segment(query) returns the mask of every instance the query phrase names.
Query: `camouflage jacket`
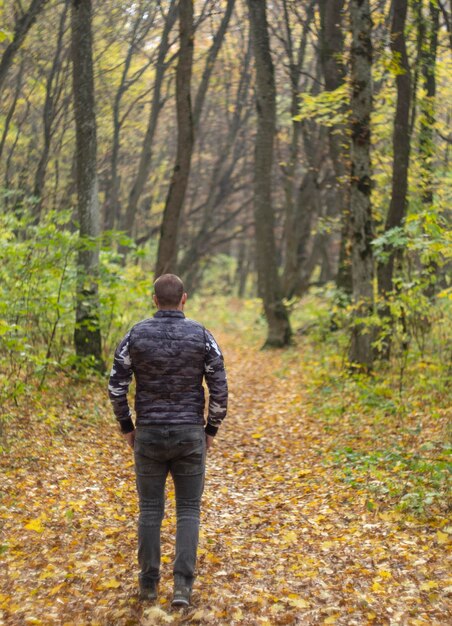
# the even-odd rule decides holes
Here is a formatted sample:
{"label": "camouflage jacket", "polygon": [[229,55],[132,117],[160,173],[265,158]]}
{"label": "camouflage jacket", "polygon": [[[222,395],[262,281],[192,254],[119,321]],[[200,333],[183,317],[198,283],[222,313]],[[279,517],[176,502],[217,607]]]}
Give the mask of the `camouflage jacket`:
{"label": "camouflage jacket", "polygon": [[108,387],[110,401],[123,433],[131,432],[134,428],[127,397],[129,386],[134,375],[136,382],[135,402],[136,424],[142,426],[160,424],[204,424],[204,398],[203,379],[205,378],[209,392],[209,405],[206,429],[206,434],[215,435],[226,414],[228,390],[223,356],[212,334],[200,324],[185,317],[184,312],[177,310],[159,310],[152,318],[144,320],[133,326],[117,347]]}

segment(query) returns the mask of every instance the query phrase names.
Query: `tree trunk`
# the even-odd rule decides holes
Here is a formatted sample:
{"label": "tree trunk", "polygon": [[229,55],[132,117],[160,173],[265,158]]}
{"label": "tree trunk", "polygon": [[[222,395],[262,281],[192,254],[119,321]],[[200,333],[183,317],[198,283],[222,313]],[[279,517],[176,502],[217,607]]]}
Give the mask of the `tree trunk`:
{"label": "tree trunk", "polygon": [[[391,30],[391,51],[396,62],[400,68],[396,76],[397,100],[393,134],[393,155],[392,188],[390,204],[385,224],[385,232],[402,225],[406,213],[410,146],[411,79],[406,46],[405,33],[405,27],[408,4],[408,0],[394,0]],[[390,312],[389,307],[385,300],[393,288],[393,282],[394,266],[396,259],[401,257],[401,250],[387,246],[385,250],[387,254],[387,259],[378,263],[377,271],[378,279],[378,289],[382,302],[379,308],[379,313],[382,320],[390,321]],[[390,343],[390,333],[386,332],[386,336],[381,356],[389,359]]]}
{"label": "tree trunk", "polygon": [[[425,94],[420,103],[420,125],[419,148],[422,165],[421,173],[422,199],[426,210],[432,210],[434,190],[434,159],[435,153],[434,136],[435,114],[436,79],[435,75],[438,40],[439,17],[440,9],[434,0],[429,1],[429,20],[426,20],[427,40],[421,56],[421,65]],[[427,271],[429,275],[429,283],[426,289],[427,297],[433,298],[437,265],[433,261],[428,264]]]}
{"label": "tree trunk", "polygon": [[201,81],[197,91],[193,109],[193,120],[195,132],[199,125],[202,110],[209,83],[211,75],[213,71],[217,57],[222,45],[229,23],[236,0],[227,0],[225,11],[219,28],[215,35],[211,46],[209,50]]}
{"label": "tree trunk", "polygon": [[[435,0],[429,0],[429,19],[427,23],[428,39],[421,58],[421,66],[424,83],[425,95],[420,104],[420,126],[419,149],[422,165],[421,174],[422,198],[426,210],[432,210],[434,191],[434,159],[435,153],[434,136],[435,114],[436,79],[435,75],[438,41],[438,33],[440,8]],[[438,264],[432,259],[425,269],[427,284],[425,291],[426,296],[430,299],[434,298]]]}
{"label": "tree trunk", "polygon": [[[27,100],[25,107],[25,111],[16,122],[15,127],[15,136],[11,147],[8,151],[6,158],[4,170],[4,188],[9,189],[12,183],[11,179],[14,175],[16,170],[15,165],[17,166],[17,159],[15,158],[16,150],[22,131],[24,124],[28,117],[31,106],[30,100]],[[15,186],[19,191],[19,195],[23,193],[26,185],[18,184]],[[11,205],[7,195],[4,200],[6,209]],[[13,196],[12,200],[15,204],[16,200]]]}
{"label": "tree trunk", "polygon": [[176,92],[177,126],[178,131],[176,160],[163,214],[155,274],[156,278],[162,274],[175,271],[177,260],[177,242],[180,217],[188,181],[194,142],[194,131],[191,98],[191,84],[194,42],[193,11],[193,0],[181,0],[179,7],[180,46],[176,77]]}
{"label": "tree trunk", "polygon": [[231,178],[238,164],[244,147],[242,143],[236,141],[238,133],[244,126],[248,117],[249,113],[245,106],[251,80],[251,74],[249,70],[251,51],[249,47],[245,56],[234,106],[234,112],[229,125],[226,139],[219,149],[217,159],[210,178],[209,188],[202,215],[200,226],[196,234],[190,237],[187,248],[178,263],[178,274],[183,277],[190,271],[192,265],[199,262],[203,255],[209,248],[209,243],[218,220],[217,209],[223,204],[227,204],[229,194],[234,188]]}
{"label": "tree trunk", "polygon": [[[167,68],[165,60],[170,45],[169,36],[177,16],[177,4],[176,0],[171,0],[160,41],[157,59],[156,70],[152,100],[149,118],[143,142],[137,174],[131,186],[126,210],[120,221],[121,229],[125,231],[128,236],[132,236],[138,204],[140,198],[149,175],[151,165],[153,150],[153,141],[157,126],[159,114],[162,107],[161,97],[161,93],[165,72]],[[126,252],[128,247],[120,247],[121,252]],[[108,225],[111,226],[114,216],[111,216]]]}
{"label": "tree trunk", "polygon": [[[300,76],[304,61],[310,27],[314,14],[314,1],[306,8],[306,17],[303,25],[297,57],[296,59],[288,9],[287,0],[283,0],[284,18],[287,41],[286,46],[290,70],[291,104],[290,112],[292,117],[290,151],[287,166],[283,167],[284,181],[285,211],[285,226],[284,230],[285,250],[285,260],[282,278],[282,289],[285,297],[290,298],[297,292],[298,278],[301,268],[299,264],[300,233],[304,227],[300,224],[310,212],[310,206],[305,206],[295,199],[296,191],[296,169],[299,158],[299,141],[302,123],[296,119],[299,109],[299,88]],[[309,172],[304,178],[301,184],[302,189]],[[299,201],[301,190],[297,197]]]}
{"label": "tree trunk", "polygon": [[[393,160],[392,189],[390,205],[385,224],[385,232],[401,226],[406,213],[410,143],[410,117],[411,83],[404,30],[407,12],[407,0],[394,0],[393,7],[393,17],[391,31],[391,49],[395,60],[401,69],[396,74],[397,100],[393,137]],[[387,261],[378,263],[378,278],[379,292],[383,298],[392,291],[394,263],[397,251],[388,249],[389,256]]]}
{"label": "tree trunk", "polygon": [[25,61],[22,57],[20,64],[17,75],[16,80],[16,84],[13,98],[12,103],[5,118],[1,137],[0,142],[0,160],[1,160],[5,143],[7,138],[10,126],[22,88],[24,71]]}
{"label": "tree trunk", "polygon": [[273,149],[275,130],[276,104],[276,95],[273,64],[270,50],[266,11],[266,2],[262,0],[247,0],[249,9],[250,29],[253,43],[256,75],[256,105],[258,122],[255,147],[254,208],[258,280],[268,326],[268,334],[264,347],[282,347],[290,342],[291,330],[287,311],[283,303],[278,274],[274,229],[274,218],[271,195],[272,180]]}
{"label": "tree trunk", "polygon": [[65,30],[68,5],[66,3],[62,9],[60,20],[55,53],[46,83],[46,93],[43,112],[43,121],[44,141],[37,167],[35,177],[33,194],[37,200],[33,210],[35,223],[39,223],[41,215],[43,194],[53,132],[52,127],[55,122],[55,113],[58,102],[59,75],[60,76],[62,60],[63,40]]}
{"label": "tree trunk", "polygon": [[12,40],[5,50],[0,61],[0,93],[8,71],[13,61],[15,55],[22,44],[28,32],[34,23],[38,15],[43,8],[47,1],[48,0],[32,0],[27,11],[24,12],[17,22]]}
{"label": "tree trunk", "polygon": [[91,23],[92,17],[91,0],[72,0],[71,25],[71,47],[73,66],[73,90],[76,136],[77,183],[78,203],[78,214],[80,233],[80,244],[77,267],[76,320],[74,335],[75,348],[78,357],[90,357],[96,368],[103,369],[101,350],[101,336],[99,320],[98,273],[99,269],[99,214],[97,168],[97,148],[93,69]]}
{"label": "tree trunk", "polygon": [[245,298],[247,280],[250,269],[250,253],[248,239],[243,239],[239,244],[237,264],[235,279],[235,283],[237,291],[237,296],[240,298]]}
{"label": "tree trunk", "polygon": [[419,146],[422,162],[422,196],[424,204],[429,208],[433,201],[433,160],[435,151],[434,140],[434,126],[435,122],[434,101],[436,94],[436,81],[435,74],[438,40],[439,15],[440,9],[435,0],[430,0],[429,5],[430,18],[427,23],[428,38],[421,57],[421,66],[424,83],[425,96],[420,103],[420,127]]}
{"label": "tree trunk", "polygon": [[[347,164],[349,160],[349,153],[350,147],[346,137],[345,129],[340,125],[336,124],[329,129],[328,135],[330,154],[336,177],[336,189],[342,225],[340,251],[336,284],[341,291],[351,295],[352,289],[350,249],[349,179]],[[346,73],[342,57],[344,50],[344,34],[341,26],[345,0],[338,0],[333,2],[326,0],[319,0],[320,22],[320,59],[327,91],[334,91],[344,84]]]}
{"label": "tree trunk", "polygon": [[308,252],[308,247],[311,237],[313,216],[318,208],[317,172],[311,166],[303,178],[294,205],[294,217],[292,225],[287,235],[286,261],[284,271],[284,292],[287,299],[296,296],[301,296],[306,290],[310,275],[307,270]]}
{"label": "tree trunk", "polygon": [[138,46],[138,37],[137,33],[143,17],[142,11],[137,16],[133,26],[131,38],[124,63],[120,83],[116,92],[113,105],[112,152],[107,188],[105,192],[105,199],[103,209],[103,228],[106,230],[112,230],[115,226],[116,219],[119,213],[119,207],[120,177],[118,174],[118,166],[120,147],[120,133],[122,124],[120,118],[120,108],[122,97],[126,92],[132,81],[128,80],[128,74],[134,53]]}
{"label": "tree trunk", "polygon": [[[370,12],[369,0],[351,0],[350,6],[352,39],[351,48],[351,148],[350,214],[352,253],[352,276],[353,298],[356,309],[356,317],[363,319],[373,312],[373,291],[374,267],[372,249],[371,176],[370,150],[371,146],[370,119],[372,108],[372,49],[371,36],[372,24]],[[352,331],[349,359],[351,364],[367,371],[371,370],[373,359],[372,341],[373,335],[370,327],[356,319]]]}
{"label": "tree trunk", "polygon": [[[311,236],[312,228],[311,223],[316,212],[320,220],[331,220],[337,216],[336,197],[334,188],[329,189],[323,193],[323,199],[320,198],[320,192],[317,185],[312,188],[311,201],[320,206],[313,206],[311,210],[312,214],[309,221],[305,225],[304,229],[305,235],[305,242],[303,252],[303,260],[298,281],[297,295],[302,296],[307,292],[312,283],[311,278],[314,271],[319,264],[324,269],[328,263],[329,268],[335,267],[337,263],[331,264],[331,249],[332,237],[330,233],[322,228],[317,228],[314,237]],[[314,284],[322,284],[322,281],[325,277],[325,270],[322,275]],[[309,193],[308,188],[304,193]],[[329,277],[334,280],[334,275]],[[330,176],[327,181],[332,177]]]}

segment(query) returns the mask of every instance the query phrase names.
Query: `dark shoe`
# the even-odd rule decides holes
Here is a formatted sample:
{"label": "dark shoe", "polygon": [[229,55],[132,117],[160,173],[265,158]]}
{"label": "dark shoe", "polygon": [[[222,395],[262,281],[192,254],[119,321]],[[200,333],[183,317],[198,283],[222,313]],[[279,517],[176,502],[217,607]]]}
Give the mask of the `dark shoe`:
{"label": "dark shoe", "polygon": [[175,586],[173,598],[171,604],[174,607],[188,607],[190,603],[191,589],[190,587],[182,584],[176,584]]}
{"label": "dark shoe", "polygon": [[157,598],[158,585],[155,581],[145,586],[140,585],[140,589],[139,596],[140,600],[155,601]]}

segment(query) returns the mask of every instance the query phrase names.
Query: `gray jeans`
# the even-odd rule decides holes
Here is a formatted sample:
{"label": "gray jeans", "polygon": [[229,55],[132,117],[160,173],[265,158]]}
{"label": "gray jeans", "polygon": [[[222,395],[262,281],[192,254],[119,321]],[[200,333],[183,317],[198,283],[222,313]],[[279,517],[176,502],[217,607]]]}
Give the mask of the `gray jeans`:
{"label": "gray jeans", "polygon": [[160,530],[164,513],[165,493],[165,485],[168,473],[171,473],[175,485],[177,522],[176,539],[176,553],[173,570],[174,576],[191,586],[194,578],[199,532],[201,498],[204,486],[206,447],[204,428],[200,425],[166,425],[137,428],[134,447],[136,481],[139,498],[138,541],[138,559],[141,571],[139,577],[140,584],[143,588],[160,578]]}

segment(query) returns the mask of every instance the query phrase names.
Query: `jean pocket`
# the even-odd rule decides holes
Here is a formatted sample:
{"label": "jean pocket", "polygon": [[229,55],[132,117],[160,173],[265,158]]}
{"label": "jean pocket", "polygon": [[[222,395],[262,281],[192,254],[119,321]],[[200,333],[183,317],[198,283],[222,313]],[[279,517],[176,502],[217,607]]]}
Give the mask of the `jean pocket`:
{"label": "jean pocket", "polygon": [[191,476],[203,474],[205,463],[205,454],[202,446],[200,445],[196,447],[188,447],[185,450],[182,446],[178,449],[182,452],[177,458],[173,460],[171,469],[173,476]]}
{"label": "jean pocket", "polygon": [[201,444],[202,444],[203,440],[202,438],[198,436],[198,437],[190,439],[189,438],[185,438],[177,442],[178,447],[179,446],[187,446],[191,445],[195,446]]}
{"label": "jean pocket", "polygon": [[152,458],[159,458],[161,451],[161,446],[158,445],[157,442],[149,441],[143,441],[135,438],[134,445],[134,453],[135,457]]}

